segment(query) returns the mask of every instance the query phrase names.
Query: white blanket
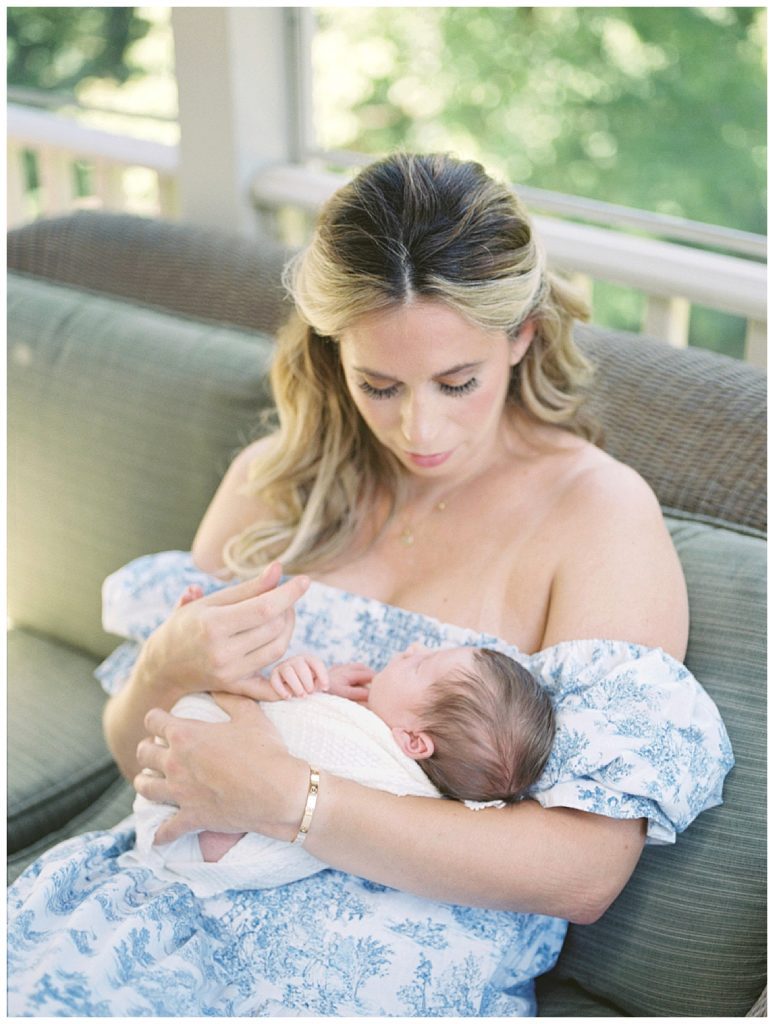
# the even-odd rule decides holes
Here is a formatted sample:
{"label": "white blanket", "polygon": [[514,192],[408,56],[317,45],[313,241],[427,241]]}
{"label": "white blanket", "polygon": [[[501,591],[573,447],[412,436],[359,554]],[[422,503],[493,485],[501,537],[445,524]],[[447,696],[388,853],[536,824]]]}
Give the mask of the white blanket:
{"label": "white blanket", "polygon": [[[306,697],[262,703],[261,707],[280,734],[290,752],[325,771],[398,795],[441,797],[439,792],[416,762],[403,753],[385,722],[364,706],[331,694],[315,693]],[[202,860],[197,833],[192,833],[164,846],[153,846],[153,839],[160,824],[175,812],[171,806],[153,803],[138,795],[134,805],[137,833],[136,848],[123,854],[119,860],[124,866],[149,866],[160,879],[185,881],[198,896],[207,896],[230,889],[272,888],[325,870],[326,865],[309,854],[303,847],[253,833],[246,834],[218,862],[207,863]],[[191,694],[178,701],[172,712],[178,716],[210,722],[222,722],[229,718],[208,694]]]}

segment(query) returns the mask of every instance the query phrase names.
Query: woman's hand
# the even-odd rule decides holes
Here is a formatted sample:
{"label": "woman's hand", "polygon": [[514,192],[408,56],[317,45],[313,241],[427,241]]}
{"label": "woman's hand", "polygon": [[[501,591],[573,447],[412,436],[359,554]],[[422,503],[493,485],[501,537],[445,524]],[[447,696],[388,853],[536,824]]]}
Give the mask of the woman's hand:
{"label": "woman's hand", "polygon": [[201,829],[223,832],[254,831],[288,841],[295,837],[303,812],[309,780],[308,764],[289,755],[277,732],[254,701],[228,694],[217,694],[217,703],[232,717],[229,722],[213,724],[175,717],[159,709],[151,709],[144,718],[149,735],[137,746],[137,760],[141,770],[134,780],[136,791],[150,800],[176,805],[180,809],[158,829],[155,842],[162,845],[188,832]]}
{"label": "woman's hand", "polygon": [[225,691],[254,697],[264,684],[259,675],[261,670],[284,654],[292,633],[294,622],[293,606],[310,585],[307,577],[298,576],[277,587],[282,567],[275,562],[259,577],[204,597],[185,592],[171,616],[146,640],[128,683],[107,702],[103,720],[108,746],[125,777],[131,780],[138,771],[136,756],[137,745],[146,732],[143,722],[149,708],[160,707],[168,711],[185,693],[206,690]]}
{"label": "woman's hand", "polygon": [[260,671],[283,655],[288,645],[294,625],[293,605],[307,589],[310,580],[303,576],[295,577],[278,586],[281,570],[279,563],[274,563],[259,577],[197,599],[185,594],[169,617],[149,639],[143,653],[149,675],[178,696],[185,692],[208,690],[229,692],[257,698],[257,682]]}

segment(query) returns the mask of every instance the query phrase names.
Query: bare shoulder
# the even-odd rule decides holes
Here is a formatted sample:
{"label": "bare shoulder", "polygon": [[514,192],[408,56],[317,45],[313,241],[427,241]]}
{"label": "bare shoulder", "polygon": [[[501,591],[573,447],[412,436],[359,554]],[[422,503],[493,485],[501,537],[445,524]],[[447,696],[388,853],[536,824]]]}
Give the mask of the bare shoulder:
{"label": "bare shoulder", "polygon": [[561,524],[562,548],[553,584],[544,644],[566,639],[604,637],[662,647],[678,659],[684,658],[688,628],[688,608],[684,576],[657,499],[649,484],[633,469],[590,446],[580,450],[557,509]]}
{"label": "bare shoulder", "polygon": [[611,527],[627,528],[637,524],[643,526],[650,522],[654,527],[663,527],[663,518],[657,497],[650,486],[637,471],[590,444],[583,444],[578,452],[573,473],[569,474],[561,502],[562,512],[576,522],[578,526],[593,525],[598,529],[602,522]]}
{"label": "bare shoulder", "polygon": [[247,487],[250,475],[250,468],[256,459],[267,453],[274,441],[274,435],[269,435],[250,444],[235,456],[215,494],[200,524],[192,546],[193,558],[198,567],[207,572],[215,573],[223,570],[223,547],[227,541],[247,527],[260,521],[267,512],[259,496]]}

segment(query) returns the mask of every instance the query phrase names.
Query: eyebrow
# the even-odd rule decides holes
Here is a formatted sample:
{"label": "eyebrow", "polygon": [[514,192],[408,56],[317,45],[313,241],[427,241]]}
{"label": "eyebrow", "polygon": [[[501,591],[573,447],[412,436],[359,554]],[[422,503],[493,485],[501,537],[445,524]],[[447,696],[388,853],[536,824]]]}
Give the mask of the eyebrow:
{"label": "eyebrow", "polygon": [[[478,369],[483,364],[483,360],[479,361],[455,365],[455,366],[434,375],[433,380],[442,377],[453,376],[464,371],[470,371]],[[388,374],[370,369],[366,367],[354,366],[354,370],[369,376],[384,380],[393,380],[397,382],[398,378]]]}

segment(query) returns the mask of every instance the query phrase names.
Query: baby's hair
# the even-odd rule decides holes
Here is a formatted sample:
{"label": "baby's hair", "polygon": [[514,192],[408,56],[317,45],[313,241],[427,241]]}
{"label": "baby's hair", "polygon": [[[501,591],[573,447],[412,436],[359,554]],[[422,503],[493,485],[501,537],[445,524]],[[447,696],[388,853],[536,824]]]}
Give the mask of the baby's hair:
{"label": "baby's hair", "polygon": [[434,754],[418,762],[442,795],[462,800],[517,802],[542,774],[551,751],[555,733],[554,711],[549,695],[530,672],[512,658],[488,648],[480,648],[473,651],[476,671],[458,672],[432,683],[427,700],[420,712],[422,727],[434,740]]}

